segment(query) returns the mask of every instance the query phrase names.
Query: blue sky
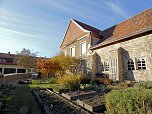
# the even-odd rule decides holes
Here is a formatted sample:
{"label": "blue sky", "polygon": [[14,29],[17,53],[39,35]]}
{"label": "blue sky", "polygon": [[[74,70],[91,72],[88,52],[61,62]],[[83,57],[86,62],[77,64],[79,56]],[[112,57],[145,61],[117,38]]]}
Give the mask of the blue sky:
{"label": "blue sky", "polygon": [[74,18],[75,19],[88,24],[97,28],[103,30],[123,21],[149,8],[152,8],[152,0],[0,0],[0,52],[6,52],[16,53],[16,51],[21,51],[23,47],[29,49],[35,52],[39,52],[39,56],[45,56],[50,57],[58,53],[60,44],[62,40],[70,19]]}

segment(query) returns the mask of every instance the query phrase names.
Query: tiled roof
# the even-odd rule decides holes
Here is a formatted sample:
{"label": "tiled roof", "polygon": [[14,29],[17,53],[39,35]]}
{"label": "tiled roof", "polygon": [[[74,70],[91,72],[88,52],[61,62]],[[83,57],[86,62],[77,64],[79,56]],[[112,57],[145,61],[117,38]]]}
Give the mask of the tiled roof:
{"label": "tiled roof", "polygon": [[101,34],[101,30],[98,29],[86,24],[79,21],[72,19],[77,23],[84,29],[96,34],[100,35]]}
{"label": "tiled roof", "polygon": [[102,32],[103,40],[98,44],[92,47],[91,48],[91,49],[95,49],[106,44],[106,45],[113,42],[120,40],[125,39],[131,36],[139,34],[152,29],[152,8],[150,9],[149,9],[133,17],[132,17],[129,19],[121,23],[107,29]]}
{"label": "tiled roof", "polygon": [[0,58],[15,58],[15,55],[13,54],[4,53],[0,53]]}

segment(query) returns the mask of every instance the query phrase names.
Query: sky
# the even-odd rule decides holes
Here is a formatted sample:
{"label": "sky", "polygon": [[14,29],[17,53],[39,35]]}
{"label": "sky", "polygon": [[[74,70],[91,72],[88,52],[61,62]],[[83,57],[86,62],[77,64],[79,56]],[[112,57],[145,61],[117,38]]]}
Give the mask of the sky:
{"label": "sky", "polygon": [[15,54],[18,50],[19,53],[23,48],[29,49],[33,52],[39,52],[38,56],[42,56],[51,57],[57,54],[60,50],[59,48],[64,36],[66,30],[71,19],[75,19],[85,23],[102,30],[106,29],[127,19],[147,9],[152,8],[152,0],[0,0],[0,52],[5,53],[10,52]]}

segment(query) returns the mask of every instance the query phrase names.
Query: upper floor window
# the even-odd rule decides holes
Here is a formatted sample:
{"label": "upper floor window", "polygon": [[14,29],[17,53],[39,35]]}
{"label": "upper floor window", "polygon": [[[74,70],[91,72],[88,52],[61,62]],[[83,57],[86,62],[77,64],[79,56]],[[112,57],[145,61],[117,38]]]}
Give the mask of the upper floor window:
{"label": "upper floor window", "polygon": [[6,63],[13,63],[13,59],[6,59]]}
{"label": "upper floor window", "polygon": [[127,66],[128,64],[128,70],[135,70],[134,65],[134,61],[132,60],[128,60]]}
{"label": "upper floor window", "polygon": [[137,64],[138,70],[145,69],[146,69],[146,62],[144,58],[139,58],[141,59],[137,59]]}
{"label": "upper floor window", "polygon": [[0,63],[2,63],[2,58],[0,58]]}
{"label": "upper floor window", "polygon": [[86,54],[86,42],[82,42],[81,44],[80,42],[80,54],[83,55],[81,54]]}
{"label": "upper floor window", "polygon": [[66,56],[67,54],[66,50],[63,50],[64,55]]}
{"label": "upper floor window", "polygon": [[75,55],[75,46],[74,46],[70,48],[70,54],[73,58]]}

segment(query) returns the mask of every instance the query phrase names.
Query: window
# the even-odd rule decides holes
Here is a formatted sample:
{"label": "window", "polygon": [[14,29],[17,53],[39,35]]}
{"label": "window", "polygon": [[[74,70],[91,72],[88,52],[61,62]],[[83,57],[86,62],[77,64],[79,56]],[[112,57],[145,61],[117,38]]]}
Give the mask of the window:
{"label": "window", "polygon": [[82,54],[86,54],[86,42],[82,42],[84,43],[80,43],[80,50],[81,48],[80,52],[81,56]]}
{"label": "window", "polygon": [[2,73],[3,68],[0,68],[0,73]]}
{"label": "window", "polygon": [[139,58],[141,59],[137,59],[137,64],[138,70],[146,69],[146,63],[144,58]]}
{"label": "window", "polygon": [[63,50],[64,55],[66,56],[67,55],[66,50]]}
{"label": "window", "polygon": [[0,58],[0,63],[2,63],[2,58]]}
{"label": "window", "polygon": [[109,63],[105,63],[105,71],[109,71]]}
{"label": "window", "polygon": [[17,69],[17,73],[26,73],[26,69]]}
{"label": "window", "polygon": [[4,74],[16,73],[16,69],[14,68],[4,68]]}
{"label": "window", "polygon": [[11,59],[7,58],[6,61],[6,63],[13,63],[13,59]]}
{"label": "window", "polygon": [[70,50],[71,56],[74,57],[75,55],[75,47],[71,47]]}
{"label": "window", "polygon": [[84,59],[85,60],[80,60],[80,68],[82,72],[86,67],[86,60]]}
{"label": "window", "polygon": [[128,60],[127,66],[128,64],[128,70],[135,70],[134,65],[134,61],[132,60]]}
{"label": "window", "polygon": [[102,61],[100,65],[100,70],[103,71],[104,71],[104,65]]}

